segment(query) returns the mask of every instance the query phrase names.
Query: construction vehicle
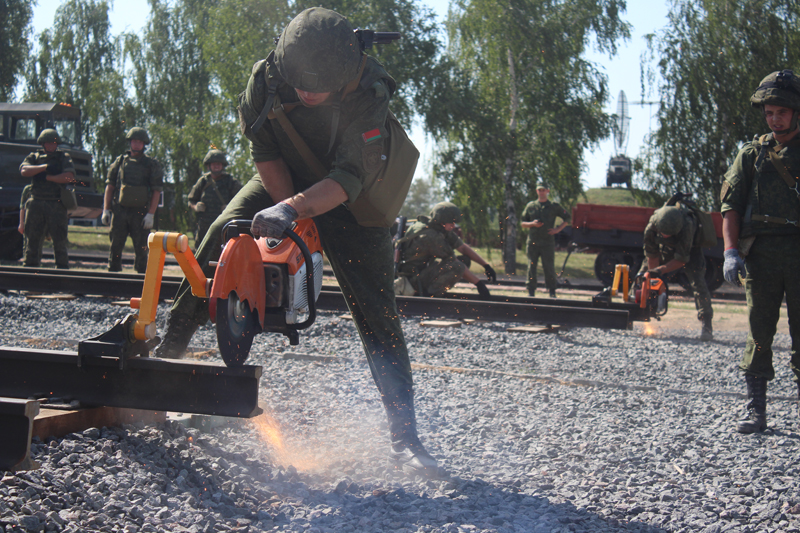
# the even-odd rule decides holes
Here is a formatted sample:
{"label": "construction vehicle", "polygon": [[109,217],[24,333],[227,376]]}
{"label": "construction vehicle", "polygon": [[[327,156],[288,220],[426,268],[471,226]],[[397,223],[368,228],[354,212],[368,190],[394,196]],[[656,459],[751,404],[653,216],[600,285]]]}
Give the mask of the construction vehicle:
{"label": "construction vehicle", "polygon": [[36,140],[43,129],[53,128],[58,131],[61,141],[58,148],[70,154],[74,164],[77,183],[73,185],[79,207],[69,213],[72,218],[98,218],[102,212],[102,195],[93,188],[92,155],[83,149],[81,138],[81,111],[76,107],[61,103],[0,103],[0,200],[0,259],[16,260],[22,256],[22,236],[18,231],[21,193],[30,180],[21,176],[19,168],[26,156],[40,148]]}
{"label": "construction vehicle", "polygon": [[[568,228],[572,249],[597,254],[594,266],[595,277],[607,288],[613,282],[616,265],[627,264],[632,272],[638,272],[644,259],[643,246],[644,231],[655,209],[651,207],[642,207],[579,203],[572,209],[572,228]],[[722,218],[720,213],[715,212],[711,213],[718,240],[716,247],[703,249],[706,265],[706,282],[709,290],[713,291],[720,287],[724,279],[722,272],[723,259]],[[675,282],[688,289],[688,281],[681,270],[664,275],[666,282]]]}

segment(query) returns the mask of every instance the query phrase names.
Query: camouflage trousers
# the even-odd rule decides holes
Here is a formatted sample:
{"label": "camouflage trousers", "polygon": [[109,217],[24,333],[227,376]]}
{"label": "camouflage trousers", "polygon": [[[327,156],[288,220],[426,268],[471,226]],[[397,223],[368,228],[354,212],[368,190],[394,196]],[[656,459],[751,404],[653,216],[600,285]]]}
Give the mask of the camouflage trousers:
{"label": "camouflage trousers", "polygon": [[425,295],[433,295],[438,296],[443,294],[461,280],[467,267],[463,262],[453,257],[447,258],[436,258],[427,265],[419,274],[416,278],[409,278],[416,291],[423,290]]}
{"label": "camouflage trousers", "polygon": [[110,243],[108,271],[117,272],[122,270],[122,253],[127,239],[130,234],[135,254],[135,260],[134,267],[137,272],[142,273],[146,271],[148,255],[147,241],[150,231],[142,226],[143,219],[147,212],[146,208],[130,208],[115,204],[112,208],[113,215],[109,235]]}
{"label": "camouflage trousers", "polygon": [[773,339],[776,332],[782,303],[785,296],[791,339],[790,366],[796,380],[800,379],[800,295],[800,235],[768,236],[757,236],[745,261],[747,273],[745,284],[746,289],[749,329],[744,355],[739,367],[746,373],[772,380],[775,375],[773,364]]}
{"label": "camouflage trousers", "polygon": [[[697,318],[702,321],[704,318],[713,319],[713,309],[711,303],[711,295],[705,280],[706,266],[705,259],[701,248],[697,247],[691,248],[689,261],[679,270],[674,273],[676,274],[683,273],[687,279],[692,293],[697,311]],[[660,259],[660,264],[663,265],[673,259],[673,255],[662,255]],[[646,270],[647,260],[645,259],[642,268]]]}
{"label": "camouflage trousers", "polygon": [[56,267],[64,269],[69,268],[68,248],[68,213],[63,204],[58,200],[37,200],[32,198],[27,201],[24,225],[24,235],[26,242],[24,256],[24,267],[36,267],[40,266],[43,245],[46,235],[50,234],[53,245]]}
{"label": "camouflage trousers", "polygon": [[545,279],[545,286],[549,292],[555,291],[557,287],[557,280],[555,268],[555,243],[540,244],[529,242],[527,245],[527,256],[529,261],[526,286],[529,293],[533,293],[537,286],[537,268],[540,258]]}
{"label": "camouflage trousers", "polygon": [[[343,205],[313,219],[319,230],[324,252],[333,269],[359,333],[373,378],[386,405],[388,398],[395,398],[400,390],[410,391],[413,385],[410,362],[397,310],[393,286],[394,270],[392,241],[388,228],[369,228],[358,225]],[[207,277],[212,277],[215,269],[207,264],[220,258],[221,232],[226,223],[235,219],[252,219],[257,212],[275,204],[256,176],[243,187],[209,229],[197,250],[196,256]],[[185,279],[180,286],[172,309],[173,313],[192,318],[201,326],[209,320],[208,300],[193,295],[189,284]],[[304,189],[295,185],[296,190]]]}
{"label": "camouflage trousers", "polygon": [[199,246],[203,240],[211,225],[216,219],[220,215],[209,216],[204,212],[202,217],[198,217],[197,222],[195,233],[195,250],[199,249]]}

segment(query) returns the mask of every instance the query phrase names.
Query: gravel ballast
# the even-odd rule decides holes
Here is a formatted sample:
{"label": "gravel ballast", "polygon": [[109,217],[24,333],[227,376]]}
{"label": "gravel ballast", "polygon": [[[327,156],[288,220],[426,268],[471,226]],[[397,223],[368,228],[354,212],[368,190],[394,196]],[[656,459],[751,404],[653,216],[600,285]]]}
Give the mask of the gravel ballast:
{"label": "gravel ballast", "polygon": [[[4,474],[0,488],[0,531],[209,532],[213,531],[398,532],[800,532],[799,445],[796,388],[788,368],[789,337],[776,336],[776,379],[769,385],[768,431],[755,436],[735,433],[735,420],[742,414],[744,382],[737,368],[746,335],[740,332],[717,333],[715,343],[698,342],[699,329],[644,336],[641,329],[617,331],[577,328],[555,334],[507,333],[512,324],[476,323],[454,328],[424,328],[417,317],[402,322],[413,362],[419,431],[424,443],[450,475],[448,479],[426,480],[395,471],[388,465],[388,433],[383,410],[352,321],[322,311],[313,327],[301,333],[300,346],[290,347],[281,334],[257,335],[248,363],[263,366],[261,398],[269,412],[253,420],[232,420],[205,433],[172,420],[163,425],[96,428],[31,445],[39,470]],[[73,301],[31,300],[13,293],[0,296],[0,344],[32,348],[75,350],[69,341],[101,334],[131,311],[102,298],[80,298]],[[215,348],[216,336],[212,324],[199,329],[191,344],[199,350]],[[159,329],[164,332],[166,306],[159,306]],[[213,354],[200,355],[204,360],[221,361]]]}

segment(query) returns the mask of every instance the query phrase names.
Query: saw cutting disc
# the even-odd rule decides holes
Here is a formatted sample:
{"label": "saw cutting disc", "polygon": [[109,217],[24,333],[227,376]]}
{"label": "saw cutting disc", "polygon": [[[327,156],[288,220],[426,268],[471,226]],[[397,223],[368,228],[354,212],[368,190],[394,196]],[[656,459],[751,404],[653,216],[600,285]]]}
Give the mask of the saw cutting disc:
{"label": "saw cutting disc", "polygon": [[235,291],[231,291],[227,299],[219,299],[216,308],[216,327],[219,347],[223,360],[228,367],[242,366],[247,359],[254,337],[260,330],[259,320],[256,313],[251,310],[248,302],[240,299]]}

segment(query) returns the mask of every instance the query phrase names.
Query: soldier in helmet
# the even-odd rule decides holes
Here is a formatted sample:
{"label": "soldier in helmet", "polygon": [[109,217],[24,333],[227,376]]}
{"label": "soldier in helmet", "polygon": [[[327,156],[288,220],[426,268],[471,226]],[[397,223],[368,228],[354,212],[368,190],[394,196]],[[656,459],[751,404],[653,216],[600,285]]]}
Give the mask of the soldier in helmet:
{"label": "soldier in helmet", "polygon": [[643,241],[644,254],[646,258],[642,265],[640,275],[647,271],[658,277],[682,269],[688,281],[695,300],[698,318],[702,324],[700,339],[705,342],[713,340],[711,296],[705,280],[705,260],[700,244],[702,238],[700,225],[692,211],[685,206],[666,205],[653,213],[645,229]]}
{"label": "soldier in helmet", "polygon": [[[551,298],[556,298],[557,282],[555,268],[555,240],[554,236],[570,224],[571,216],[569,212],[557,203],[552,202],[548,198],[550,190],[546,185],[541,184],[536,187],[537,200],[527,204],[523,211],[521,218],[521,227],[528,230],[527,245],[527,256],[529,260],[527,288],[529,296],[534,296],[537,285],[537,265],[540,257],[545,278],[545,284]],[[559,226],[555,226],[556,218],[561,218],[562,222]]]}
{"label": "soldier in helmet", "polygon": [[483,266],[489,281],[496,282],[496,274],[493,268],[476,252],[453,232],[462,215],[461,210],[451,202],[440,202],[431,209],[430,217],[418,216],[417,221],[410,226],[403,237],[397,242],[400,252],[400,263],[398,269],[398,278],[395,283],[395,293],[402,295],[440,296],[462,279],[475,285],[481,297],[489,300],[490,294],[485,283],[469,270],[466,264],[454,256],[456,251]]}
{"label": "soldier in helmet", "polygon": [[790,69],[772,73],[763,79],[750,99],[752,105],[761,110],[771,132],[744,146],[725,175],[721,190],[721,210],[723,214],[724,262],[723,272],[726,281],[740,286],[743,277],[747,295],[749,330],[745,351],[740,367],[744,374],[748,395],[747,414],[738,424],[737,430],[742,433],[763,432],[766,428],[766,401],[767,383],[774,378],[772,343],[784,298],[786,302],[792,341],[790,365],[796,381],[800,379],[800,249],[800,199],[797,177],[800,173],[800,154],[798,120],[800,113],[800,81]]}
{"label": "soldier in helmet", "polygon": [[201,176],[191,190],[188,197],[188,205],[197,215],[197,228],[195,234],[195,247],[199,246],[210,226],[222,212],[231,200],[241,188],[241,184],[230,175],[222,171],[228,166],[226,155],[221,150],[211,149],[206,155],[203,162],[207,172]]}
{"label": "soldier in helmet", "polygon": [[[209,229],[196,254],[208,277],[214,273],[207,262],[216,260],[220,253],[221,229],[231,219],[253,219],[251,230],[256,237],[279,237],[297,219],[313,218],[320,232],[323,248],[338,280],[360,334],[368,362],[389,419],[393,459],[397,466],[424,474],[439,472],[437,462],[426,450],[417,435],[410,362],[397,310],[393,288],[394,267],[391,236],[388,228],[361,226],[351,211],[367,177],[379,171],[387,157],[383,155],[388,139],[389,101],[396,89],[396,83],[379,62],[365,54],[352,26],[343,15],[317,6],[300,12],[284,29],[272,54],[255,64],[245,91],[240,96],[240,127],[249,142],[258,175],[246,184]],[[207,302],[193,296],[188,282],[179,289],[163,340],[154,353],[159,357],[176,357],[183,354],[195,329],[209,319]],[[287,123],[324,167],[320,174],[315,171],[287,133]]]}
{"label": "soldier in helmet", "polygon": [[62,188],[70,183],[75,183],[73,162],[68,153],[58,149],[59,137],[55,129],[44,129],[36,140],[43,148],[28,155],[20,166],[21,176],[31,178],[31,197],[25,204],[24,236],[26,241],[24,260],[24,266],[39,267],[45,236],[49,233],[52,238],[56,267],[60,269],[68,269],[68,212],[61,200]]}
{"label": "soldier in helmet", "polygon": [[135,270],[141,274],[146,271],[148,253],[147,244],[147,237],[154,224],[155,213],[158,206],[163,188],[163,171],[158,161],[145,155],[144,150],[150,139],[145,129],[133,126],[127,133],[126,138],[130,145],[130,150],[116,159],[109,169],[104,198],[104,208],[101,220],[103,224],[111,226],[109,235],[111,243],[109,255],[109,271],[117,272],[122,270],[122,252],[129,234],[132,241],[135,254]]}

